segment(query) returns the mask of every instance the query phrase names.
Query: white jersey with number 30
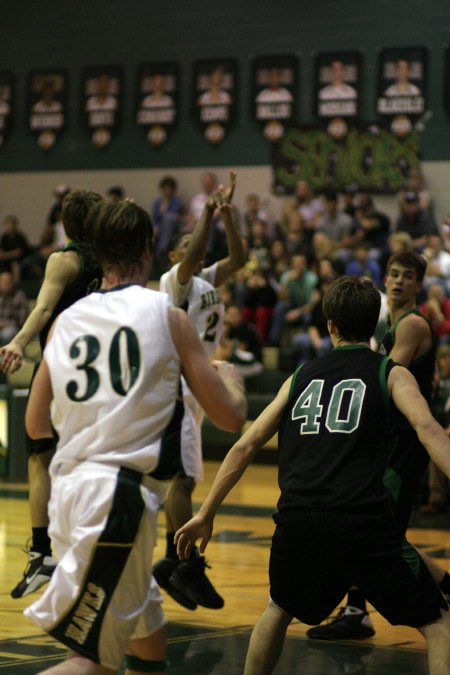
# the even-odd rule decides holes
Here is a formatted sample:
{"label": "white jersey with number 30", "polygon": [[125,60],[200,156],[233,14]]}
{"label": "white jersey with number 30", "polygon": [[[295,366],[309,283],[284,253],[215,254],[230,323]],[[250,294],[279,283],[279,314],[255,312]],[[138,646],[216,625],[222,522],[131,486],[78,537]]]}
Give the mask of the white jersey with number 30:
{"label": "white jersey with number 30", "polygon": [[180,373],[180,360],[171,336],[168,320],[168,313],[172,303],[167,295],[135,285],[124,285],[108,291],[95,292],[77,302],[59,316],[53,335],[43,354],[50,371],[54,397],[52,408],[52,422],[59,436],[57,451],[53,464],[92,461],[127,467],[146,474],[153,471],[158,463],[161,438],[172,416],[178,392]]}

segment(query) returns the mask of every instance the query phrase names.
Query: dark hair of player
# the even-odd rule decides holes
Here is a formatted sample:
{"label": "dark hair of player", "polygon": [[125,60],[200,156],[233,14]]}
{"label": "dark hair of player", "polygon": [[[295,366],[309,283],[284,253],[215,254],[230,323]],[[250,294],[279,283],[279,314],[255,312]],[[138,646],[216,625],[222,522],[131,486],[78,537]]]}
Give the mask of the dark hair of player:
{"label": "dark hair of player", "polygon": [[339,337],[349,342],[368,342],[374,333],[379,317],[381,301],[380,293],[371,281],[350,276],[341,276],[333,282],[323,298],[323,310],[326,318],[334,323],[338,331]]}

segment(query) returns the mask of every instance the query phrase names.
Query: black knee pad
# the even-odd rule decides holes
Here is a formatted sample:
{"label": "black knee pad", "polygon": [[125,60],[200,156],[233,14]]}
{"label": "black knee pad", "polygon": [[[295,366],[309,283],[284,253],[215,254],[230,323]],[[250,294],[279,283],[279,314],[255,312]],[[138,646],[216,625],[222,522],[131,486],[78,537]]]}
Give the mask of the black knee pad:
{"label": "black knee pad", "polygon": [[28,435],[26,439],[27,443],[27,449],[30,456],[34,454],[41,454],[46,452],[55,450],[56,444],[53,438],[49,438],[31,439]]}

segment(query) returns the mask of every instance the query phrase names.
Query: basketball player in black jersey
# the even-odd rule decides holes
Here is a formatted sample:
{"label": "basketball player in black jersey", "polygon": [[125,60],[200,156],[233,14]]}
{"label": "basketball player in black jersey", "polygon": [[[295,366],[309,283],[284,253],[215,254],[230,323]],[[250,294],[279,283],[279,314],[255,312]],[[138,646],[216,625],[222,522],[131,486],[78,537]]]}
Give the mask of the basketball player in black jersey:
{"label": "basketball player in black jersey", "polygon": [[[393,256],[389,261],[385,281],[389,306],[389,321],[388,330],[382,342],[380,352],[388,354],[393,360],[409,369],[414,376],[427,403],[431,401],[432,383],[435,367],[435,346],[432,331],[428,321],[416,307],[416,297],[421,289],[426,267],[426,260],[412,251]],[[405,417],[397,413],[394,420],[394,432],[388,466],[384,478],[384,482],[391,496],[394,514],[402,530],[406,532],[413,507],[417,497],[429,459],[428,454]],[[306,634],[313,639],[361,639],[372,637],[375,633],[372,621],[368,615],[364,595],[359,589],[353,588],[349,591],[346,607],[342,607],[334,620],[310,629]],[[425,553],[421,555],[444,594],[450,597],[450,577],[446,571]]]}
{"label": "basketball player in black jersey", "polygon": [[[48,260],[43,281],[34,308],[22,328],[10,343],[0,349],[1,360],[0,369],[4,372],[14,372],[22,365],[24,351],[29,342],[39,335],[40,347],[44,349],[49,331],[55,319],[61,312],[101,284],[101,273],[91,252],[86,225],[87,215],[92,206],[103,199],[99,194],[86,190],[73,190],[63,199],[62,218],[67,240],[64,250],[53,253]],[[48,535],[48,516],[47,509],[50,493],[49,465],[54,453],[55,443],[52,437],[36,439],[27,438],[29,486],[29,500],[32,531],[31,545],[28,550],[29,560],[22,579],[11,592],[12,598],[20,598],[36,590],[49,580],[56,564],[51,554],[50,539]],[[30,390],[34,384],[31,380]]]}
{"label": "basketball player in black jersey", "polygon": [[258,450],[278,431],[280,497],[270,557],[270,600],[252,632],[244,675],[268,675],[274,668],[282,648],[287,628],[294,617],[306,623],[315,623],[325,618],[338,599],[345,595],[353,580],[382,615],[394,624],[404,624],[418,628],[428,640],[430,674],[436,675],[450,672],[450,618],[445,600],[422,559],[407,541],[391,510],[389,495],[382,481],[389,454],[390,419],[395,407],[408,418],[427,452],[450,477],[450,439],[434,419],[411,373],[388,357],[370,351],[369,343],[378,319],[380,295],[370,282],[351,277],[340,277],[325,295],[323,306],[334,348],[332,352],[299,368],[283,386],[274,400],[226,456],[205,502],[196,516],[175,534],[180,557],[187,556],[195,541],[200,538],[202,553],[211,536],[216,509],[240,477]]}

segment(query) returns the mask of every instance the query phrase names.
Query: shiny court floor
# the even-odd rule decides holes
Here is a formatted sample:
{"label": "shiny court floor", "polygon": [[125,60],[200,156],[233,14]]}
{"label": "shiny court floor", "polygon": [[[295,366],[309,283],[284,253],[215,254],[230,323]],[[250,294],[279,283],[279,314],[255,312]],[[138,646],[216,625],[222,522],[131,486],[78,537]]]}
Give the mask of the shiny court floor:
{"label": "shiny court floor", "polygon": [[[168,656],[171,664],[169,673],[179,675],[238,675],[242,670],[251,629],[266,603],[268,594],[267,565],[273,524],[271,518],[278,496],[275,467],[258,465],[251,467],[243,480],[230,495],[217,518],[214,538],[206,552],[212,567],[207,573],[225,599],[225,609],[216,611],[199,608],[194,612],[186,611],[168,597],[164,603],[168,620]],[[0,675],[29,675],[40,672],[64,657],[64,650],[51,638],[43,634],[21,614],[34,596],[13,601],[8,594],[20,577],[27,558],[21,550],[28,536],[27,486],[0,484]],[[372,609],[371,613],[377,633],[373,639],[357,642],[314,642],[305,637],[306,627],[298,623],[291,625],[281,660],[274,672],[279,675],[314,674],[325,675],[423,675],[427,674],[425,644],[421,635],[412,629],[391,626]],[[450,517],[445,514],[428,519],[416,516],[409,534],[410,540],[439,560],[446,568],[450,570]],[[201,501],[217,467],[215,463],[207,463],[205,483],[198,487],[194,498]],[[164,550],[164,521],[161,513],[155,559],[162,557]],[[330,550],[330,566],[334,554]]]}

